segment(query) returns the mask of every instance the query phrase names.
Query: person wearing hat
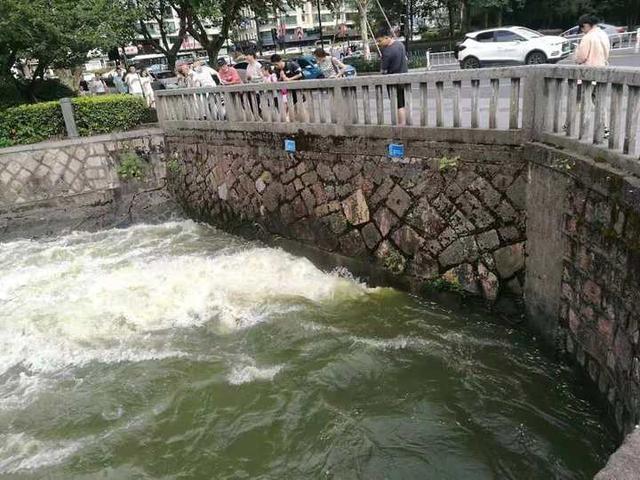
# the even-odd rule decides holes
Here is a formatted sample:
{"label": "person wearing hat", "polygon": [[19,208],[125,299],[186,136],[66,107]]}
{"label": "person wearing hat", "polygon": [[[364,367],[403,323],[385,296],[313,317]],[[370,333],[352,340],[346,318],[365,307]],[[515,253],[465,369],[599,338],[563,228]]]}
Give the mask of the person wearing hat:
{"label": "person wearing hat", "polygon": [[233,67],[229,65],[225,59],[221,57],[217,61],[218,71],[218,75],[223,85],[241,84],[242,81],[237,70]]}

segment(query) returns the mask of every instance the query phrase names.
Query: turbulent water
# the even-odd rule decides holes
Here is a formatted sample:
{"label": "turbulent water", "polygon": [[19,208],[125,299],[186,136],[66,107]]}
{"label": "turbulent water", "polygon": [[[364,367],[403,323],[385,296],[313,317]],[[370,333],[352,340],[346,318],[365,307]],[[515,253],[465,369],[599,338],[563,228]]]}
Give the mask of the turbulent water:
{"label": "turbulent water", "polygon": [[233,237],[206,226],[186,221],[93,233],[77,233],[55,239],[0,244],[0,478],[95,479],[524,479],[589,478],[603,463],[615,444],[611,432],[601,426],[601,412],[590,403],[574,372],[542,354],[523,332],[494,322],[479,310],[457,313],[391,289],[370,288],[343,272],[322,272],[305,259]]}

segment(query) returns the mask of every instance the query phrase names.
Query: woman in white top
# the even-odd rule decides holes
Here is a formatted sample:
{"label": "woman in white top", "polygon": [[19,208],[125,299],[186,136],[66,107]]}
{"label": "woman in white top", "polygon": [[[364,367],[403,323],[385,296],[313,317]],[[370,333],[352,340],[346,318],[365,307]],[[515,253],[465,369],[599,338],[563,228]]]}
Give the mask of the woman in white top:
{"label": "woman in white top", "polygon": [[134,66],[130,66],[127,74],[125,78],[125,83],[128,85],[129,93],[133,95],[142,96],[144,95],[140,75],[136,72],[136,68]]}
{"label": "woman in white top", "polygon": [[324,78],[335,78],[342,77],[347,67],[346,65],[336,58],[330,55],[322,48],[318,48],[313,53],[323,74]]}
{"label": "woman in white top", "polygon": [[154,92],[152,86],[152,77],[150,77],[148,70],[144,69],[141,73],[140,80],[142,87],[143,92],[148,108],[155,108],[155,99]]}
{"label": "woman in white top", "polygon": [[107,93],[107,88],[106,83],[102,79],[98,73],[96,73],[89,83],[89,89],[92,94],[97,95],[103,95]]}
{"label": "woman in white top", "polygon": [[246,75],[246,81],[249,83],[260,83],[264,82],[264,78],[262,74],[262,65],[257,60],[255,52],[248,52],[245,57],[247,62]]}

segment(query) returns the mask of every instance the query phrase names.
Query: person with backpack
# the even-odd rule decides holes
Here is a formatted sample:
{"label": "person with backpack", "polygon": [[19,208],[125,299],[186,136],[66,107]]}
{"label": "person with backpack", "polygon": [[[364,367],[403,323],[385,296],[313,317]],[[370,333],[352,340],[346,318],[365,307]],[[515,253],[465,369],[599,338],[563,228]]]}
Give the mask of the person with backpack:
{"label": "person with backpack", "polygon": [[346,70],[347,66],[336,58],[330,55],[322,48],[318,48],[312,52],[317,61],[319,67],[323,74],[323,78],[339,78],[343,76]]}

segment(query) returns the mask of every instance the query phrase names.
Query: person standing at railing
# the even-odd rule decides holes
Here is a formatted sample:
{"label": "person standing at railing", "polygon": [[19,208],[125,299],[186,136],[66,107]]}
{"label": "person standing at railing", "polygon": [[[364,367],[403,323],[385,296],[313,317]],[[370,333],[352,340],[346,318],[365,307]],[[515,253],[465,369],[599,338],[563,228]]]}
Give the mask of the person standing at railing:
{"label": "person standing at railing", "polygon": [[608,36],[602,29],[598,27],[599,19],[592,15],[582,15],[578,22],[581,29],[584,34],[575,52],[575,60],[577,64],[594,67],[607,67],[610,53],[610,41]]}
{"label": "person standing at railing", "polygon": [[343,76],[346,69],[346,65],[336,58],[330,55],[322,48],[318,48],[314,50],[313,54],[317,61],[319,67],[323,73],[323,77],[327,79],[332,78],[338,78]]}
{"label": "person standing at railing", "polygon": [[218,75],[223,85],[228,85],[241,84],[242,82],[239,74],[235,68],[229,65],[225,59],[221,57],[217,60],[218,71]]}
{"label": "person standing at railing", "polygon": [[[609,37],[598,25],[599,19],[592,15],[584,15],[579,18],[578,23],[581,30],[584,34],[575,52],[575,60],[577,64],[597,68],[603,68],[608,66],[611,46]],[[594,104],[600,87],[596,82],[592,82],[593,87],[592,96],[592,100]],[[582,100],[581,99],[583,87],[582,82],[578,79],[578,101]],[[609,136],[608,123],[605,117],[603,131],[605,138]],[[601,112],[596,112],[606,117],[606,108]]]}
{"label": "person standing at railing", "polygon": [[[394,38],[388,24],[379,29],[376,37],[376,41],[382,53],[381,66],[381,74],[396,74],[408,72],[408,64],[406,51],[403,43]],[[406,125],[406,115],[404,89],[402,85],[396,88],[397,110],[397,123],[402,126]],[[390,95],[392,90],[387,88]]]}
{"label": "person standing at railing", "polygon": [[[276,69],[277,74],[279,81],[286,82],[298,81],[304,79],[302,69],[298,63],[293,61],[286,61],[278,54],[271,55],[271,61]],[[303,105],[306,99],[303,93],[299,95],[294,88],[288,93],[288,97],[293,105],[288,110],[290,121],[298,121],[302,123],[306,123],[306,112]]]}
{"label": "person standing at railing", "polygon": [[217,72],[202,61],[197,61],[199,62],[194,62],[192,69],[192,78],[195,86],[200,87],[215,87],[216,85],[214,78],[215,77],[219,78]]}

